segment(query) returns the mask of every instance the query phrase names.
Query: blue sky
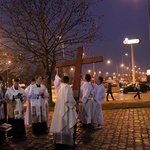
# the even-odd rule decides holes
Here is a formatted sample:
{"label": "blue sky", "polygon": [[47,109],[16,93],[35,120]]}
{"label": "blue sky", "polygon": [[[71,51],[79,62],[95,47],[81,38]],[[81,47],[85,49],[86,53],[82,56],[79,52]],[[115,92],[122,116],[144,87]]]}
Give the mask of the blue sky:
{"label": "blue sky", "polygon": [[[128,37],[130,39],[135,38],[137,37],[141,39],[141,43],[134,46],[135,61],[135,65],[143,71],[146,72],[147,69],[150,69],[150,44],[149,40],[148,21],[148,17],[147,0],[103,0],[103,1],[93,8],[94,13],[100,15],[104,15],[104,18],[99,22],[97,23],[103,23],[103,25],[101,31],[103,36],[102,41],[100,40],[96,40],[98,41],[92,43],[89,47],[86,48],[87,53],[91,53],[95,56],[96,56],[100,55],[104,57],[104,61],[105,62],[96,64],[96,67],[97,71],[100,70],[104,72],[108,71],[108,72],[112,73],[116,71],[116,64],[121,72],[121,68],[120,65],[122,62],[122,56],[123,56],[124,64],[128,67],[131,60],[130,57],[130,47],[131,46],[123,45],[123,42],[124,38]],[[106,65],[106,62],[108,59],[112,61],[111,65]],[[125,53],[129,53],[129,56],[125,57],[124,55]]]}

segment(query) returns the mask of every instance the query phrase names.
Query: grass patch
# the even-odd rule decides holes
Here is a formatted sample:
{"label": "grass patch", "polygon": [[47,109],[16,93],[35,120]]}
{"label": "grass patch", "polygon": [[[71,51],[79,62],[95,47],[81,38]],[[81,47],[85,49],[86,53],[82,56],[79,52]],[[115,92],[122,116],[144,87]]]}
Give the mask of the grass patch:
{"label": "grass patch", "polygon": [[[128,102],[124,103],[103,103],[102,106],[102,110],[107,110],[120,109],[124,109],[139,108],[150,108],[150,102],[131,102],[127,103]],[[53,104],[50,104],[50,111],[54,111],[54,109],[55,103],[51,103]]]}
{"label": "grass patch", "polygon": [[111,103],[105,104],[107,103],[102,104],[102,109],[105,110],[118,109],[122,109],[137,108],[150,108],[150,102],[137,102],[133,103]]}

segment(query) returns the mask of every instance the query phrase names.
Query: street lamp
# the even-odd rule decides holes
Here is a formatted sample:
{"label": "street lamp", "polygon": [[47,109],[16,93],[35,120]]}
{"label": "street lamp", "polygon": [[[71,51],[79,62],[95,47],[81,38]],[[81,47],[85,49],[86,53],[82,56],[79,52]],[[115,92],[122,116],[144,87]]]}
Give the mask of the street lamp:
{"label": "street lamp", "polygon": [[135,67],[134,59],[134,55],[133,44],[137,44],[140,43],[140,39],[136,38],[137,39],[131,39],[129,40],[128,38],[125,38],[124,42],[123,40],[123,44],[127,45],[125,44],[130,45],[131,45],[131,57],[132,61],[131,59],[132,63],[132,68],[133,72],[131,73],[133,73],[132,75],[133,79],[132,77],[132,82],[135,83],[135,69],[134,65]]}
{"label": "street lamp", "polygon": [[149,33],[149,45],[150,43],[150,0],[147,0],[147,4],[148,14],[148,28],[149,30],[148,29]]}
{"label": "street lamp", "polygon": [[124,74],[124,64],[121,64],[122,72],[122,78]]}
{"label": "street lamp", "polygon": [[[115,62],[116,68],[116,82],[118,79],[118,66]],[[114,63],[110,61],[112,60],[107,60],[107,64],[111,65],[109,64]]]}
{"label": "street lamp", "polygon": [[72,84],[73,74],[74,68],[71,67],[70,70],[70,74],[71,72],[70,77],[71,80],[70,80]]}
{"label": "street lamp", "polygon": [[11,61],[7,61],[9,62],[6,62],[7,67],[6,74],[7,72],[6,77],[6,87],[9,87],[8,80],[8,65],[11,64]]}
{"label": "street lamp", "polygon": [[107,60],[107,64],[110,64],[112,62],[109,60]]}
{"label": "street lamp", "polygon": [[88,73],[91,73],[91,70],[88,70]]}

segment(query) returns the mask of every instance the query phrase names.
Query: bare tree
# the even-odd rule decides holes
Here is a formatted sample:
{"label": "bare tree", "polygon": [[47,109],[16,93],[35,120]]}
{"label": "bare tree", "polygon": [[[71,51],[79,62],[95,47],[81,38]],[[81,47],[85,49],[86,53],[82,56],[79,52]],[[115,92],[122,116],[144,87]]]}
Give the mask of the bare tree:
{"label": "bare tree", "polygon": [[99,36],[101,36],[99,28],[101,28],[95,22],[95,16],[91,13],[91,8],[93,4],[93,0],[18,0],[13,0],[9,1],[5,0],[0,0],[0,10],[1,14],[0,21],[0,35],[1,39],[0,43],[3,47],[7,48],[16,54],[21,54],[23,60],[22,61],[24,66],[30,63],[38,65],[38,64],[42,64],[47,78],[48,88],[51,96],[51,79],[52,73],[55,68],[56,62],[65,59],[70,59],[74,56],[76,47],[82,43],[87,43],[91,42]]}

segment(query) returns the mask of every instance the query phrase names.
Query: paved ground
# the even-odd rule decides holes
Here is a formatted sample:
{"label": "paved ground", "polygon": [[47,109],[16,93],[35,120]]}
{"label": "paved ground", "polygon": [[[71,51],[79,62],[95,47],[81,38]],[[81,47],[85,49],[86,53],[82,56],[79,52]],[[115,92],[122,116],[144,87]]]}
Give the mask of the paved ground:
{"label": "paved ground", "polygon": [[[105,110],[103,111],[104,117],[104,123],[101,130],[99,130],[95,129],[94,132],[90,133],[91,132],[86,132],[82,129],[79,128],[79,122],[78,125],[77,129],[76,146],[76,150],[150,150],[150,108],[141,108],[139,109],[125,109],[109,110]],[[0,145],[0,150],[52,150],[54,149],[53,138],[52,134],[49,133],[45,135],[38,136],[34,136],[31,131],[31,126],[27,126],[26,128],[27,134],[26,139],[25,139],[16,140],[8,139],[4,145]],[[60,148],[62,150],[67,148]],[[52,117],[52,112],[51,115]]]}
{"label": "paved ground", "polygon": [[[107,110],[103,110],[104,118],[104,123],[101,130],[94,129],[94,132],[87,132],[79,127],[80,123],[77,124],[76,146],[75,150],[150,150],[150,108],[139,108],[137,109],[125,109]],[[14,140],[10,138],[2,145],[0,145],[0,150],[52,150],[56,149],[53,143],[53,136],[50,132],[44,135],[36,136],[32,134],[32,130],[31,126],[26,126],[26,131],[27,133],[26,138],[21,139],[17,140]],[[133,95],[136,93],[125,94],[119,93],[114,93],[115,101],[110,100],[110,102],[103,102],[106,103],[110,103],[131,102],[135,102],[144,101],[142,102],[150,101],[150,92],[146,93],[141,94],[141,100],[135,99],[133,99]],[[68,148],[61,147],[57,147],[57,149],[65,150]],[[52,113],[51,111],[50,116],[50,121],[51,119]]]}

